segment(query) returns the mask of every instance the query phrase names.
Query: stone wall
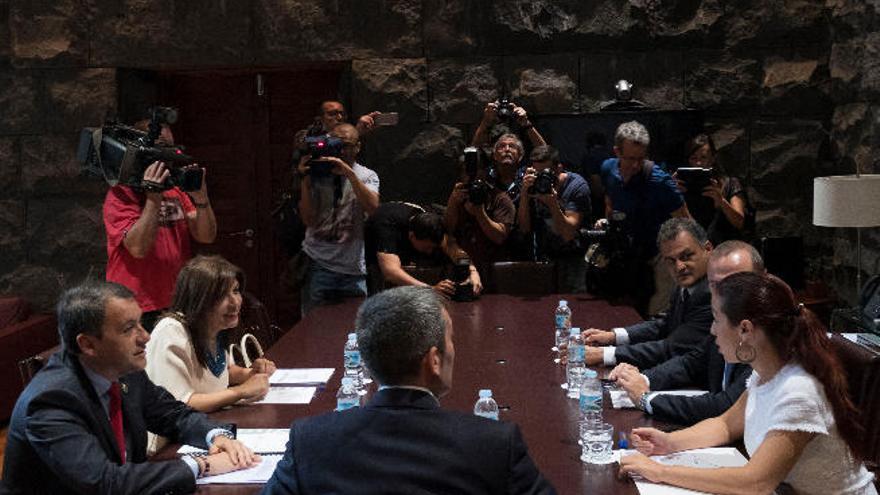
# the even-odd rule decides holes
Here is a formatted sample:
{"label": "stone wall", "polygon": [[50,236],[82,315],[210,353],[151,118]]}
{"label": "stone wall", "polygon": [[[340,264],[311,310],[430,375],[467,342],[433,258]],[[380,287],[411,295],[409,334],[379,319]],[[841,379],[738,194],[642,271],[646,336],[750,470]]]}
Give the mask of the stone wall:
{"label": "stone wall", "polygon": [[[100,207],[104,188],[93,180],[80,178],[73,157],[78,130],[117,112],[118,68],[280,67],[299,62],[340,61],[349,65],[350,97],[355,114],[379,108],[401,112],[401,125],[372,138],[365,161],[381,173],[384,198],[443,201],[452,184],[451,162],[474,130],[483,102],[496,98],[502,86],[533,114],[595,111],[599,102],[611,98],[613,82],[622,77],[637,83],[637,97],[661,109],[702,108],[728,168],[745,179],[759,212],[759,231],[766,235],[803,235],[806,241],[810,275],[823,277],[844,290],[854,275],[853,235],[811,227],[811,177],[850,170],[857,160],[864,171],[877,170],[880,30],[876,29],[878,0],[745,0],[737,3],[720,0],[506,0],[303,0],[238,2],[227,0],[0,0],[0,292],[24,294],[45,309],[51,305],[61,287],[103,272],[105,256]],[[866,272],[880,271],[880,234],[866,230]]]}

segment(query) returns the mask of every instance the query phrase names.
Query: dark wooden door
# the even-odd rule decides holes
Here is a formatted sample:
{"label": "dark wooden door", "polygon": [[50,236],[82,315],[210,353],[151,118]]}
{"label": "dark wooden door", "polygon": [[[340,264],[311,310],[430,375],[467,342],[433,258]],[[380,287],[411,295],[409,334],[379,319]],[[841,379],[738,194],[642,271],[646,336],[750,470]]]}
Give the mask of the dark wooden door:
{"label": "dark wooden door", "polygon": [[338,98],[341,69],[332,67],[292,70],[240,71],[173,71],[160,74],[159,100],[162,104],[178,107],[180,116],[173,128],[176,140],[207,169],[208,192],[218,221],[218,235],[214,244],[196,248],[199,253],[219,253],[243,269],[247,277],[247,289],[263,301],[277,321],[285,327],[298,319],[299,297],[282,290],[281,278],[288,259],[279,243],[276,224],[271,215],[285,190],[290,190],[290,158],[293,150],[292,139],[295,132],[312,122],[321,100]]}

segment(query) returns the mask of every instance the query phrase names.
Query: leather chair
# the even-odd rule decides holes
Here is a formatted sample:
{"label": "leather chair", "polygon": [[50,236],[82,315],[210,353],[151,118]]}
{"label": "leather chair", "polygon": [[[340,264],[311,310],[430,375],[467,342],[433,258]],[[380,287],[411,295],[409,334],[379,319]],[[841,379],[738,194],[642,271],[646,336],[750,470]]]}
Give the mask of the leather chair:
{"label": "leather chair", "polygon": [[554,264],[541,262],[496,262],[490,266],[488,279],[485,284],[487,292],[500,294],[519,295],[542,295],[553,294],[557,292],[557,282]]}
{"label": "leather chair", "polygon": [[872,472],[877,473],[880,468],[880,410],[880,356],[858,344],[852,342],[839,334],[832,334],[831,341],[834,348],[844,366],[848,378],[850,395],[856,406],[861,410],[865,431],[865,437],[867,444],[867,453],[865,463]]}
{"label": "leather chair", "polygon": [[51,356],[60,350],[60,344],[32,356],[28,357],[18,362],[18,367],[22,382],[22,386],[26,387],[36,374],[38,372],[43,368]]}

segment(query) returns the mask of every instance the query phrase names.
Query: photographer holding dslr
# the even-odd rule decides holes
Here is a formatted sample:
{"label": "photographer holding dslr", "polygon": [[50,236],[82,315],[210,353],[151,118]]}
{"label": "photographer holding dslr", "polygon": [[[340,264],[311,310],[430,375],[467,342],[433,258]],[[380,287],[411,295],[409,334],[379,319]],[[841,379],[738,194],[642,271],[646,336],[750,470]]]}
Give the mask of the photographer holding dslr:
{"label": "photographer holding dslr", "polygon": [[310,151],[300,159],[297,169],[302,179],[302,193],[298,204],[302,219],[307,228],[298,262],[303,277],[300,285],[303,315],[315,306],[331,302],[341,297],[366,295],[366,267],[364,255],[364,220],[379,207],[379,177],[374,171],[356,162],[360,147],[358,130],[350,124],[339,124],[326,136],[306,138]]}
{"label": "photographer holding dslr", "polygon": [[560,293],[586,292],[586,265],[584,261],[585,246],[580,234],[580,227],[589,224],[591,213],[590,190],[584,178],[574,172],[566,172],[559,160],[559,152],[553,147],[545,145],[534,148],[530,156],[533,165],[526,169],[523,178],[523,193],[520,197],[517,217],[519,233],[532,235],[533,259],[540,260],[548,259],[556,262]]}
{"label": "photographer holding dslr", "polygon": [[480,151],[474,147],[469,147],[464,150],[464,181],[456,183],[449,197],[444,221],[447,229],[463,249],[472,256],[471,261],[480,269],[487,264],[504,258],[503,246],[513,226],[515,219],[515,207],[511,199],[503,192],[490,183],[487,170],[483,165]]}
{"label": "photographer holding dslr", "polygon": [[[143,313],[141,321],[146,331],[151,331],[160,313],[170,305],[172,292],[180,269],[191,257],[191,238],[200,243],[212,243],[216,237],[217,223],[208,196],[204,171],[195,164],[176,169],[161,161],[154,161],[146,167],[136,184],[116,184],[108,190],[103,206],[103,219],[107,236],[107,260],[106,279],[123,285],[132,290]],[[142,131],[151,131],[157,146],[169,147],[174,145],[174,137],[167,122],[176,120],[176,116],[170,119],[161,113],[168,111],[160,108],[151,110],[151,118],[138,121],[133,128]],[[198,176],[199,169],[201,179],[194,190],[182,191],[190,187],[169,186],[169,176]]]}
{"label": "photographer holding dslr", "polygon": [[494,178],[498,187],[507,192],[516,205],[519,198],[519,180],[518,173],[524,164],[525,150],[522,141],[515,130],[525,131],[532,148],[548,144],[530,121],[526,110],[512,102],[506,97],[502,97],[497,101],[488,103],[485,108],[482,119],[472,139],[471,146],[482,147],[489,142],[490,132],[496,125],[503,130],[492,146],[492,154]]}

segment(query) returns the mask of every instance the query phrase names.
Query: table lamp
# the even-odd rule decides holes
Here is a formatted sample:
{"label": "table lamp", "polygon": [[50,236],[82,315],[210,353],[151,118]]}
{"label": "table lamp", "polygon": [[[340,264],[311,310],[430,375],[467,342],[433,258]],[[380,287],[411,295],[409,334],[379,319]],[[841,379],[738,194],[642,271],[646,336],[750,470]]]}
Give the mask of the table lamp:
{"label": "table lamp", "polygon": [[860,174],[858,172],[854,175],[834,176],[814,178],[813,224],[817,226],[832,227],[855,227],[857,234],[857,260],[856,295],[857,299],[861,289],[861,228],[880,226],[880,175],[872,174]]}

